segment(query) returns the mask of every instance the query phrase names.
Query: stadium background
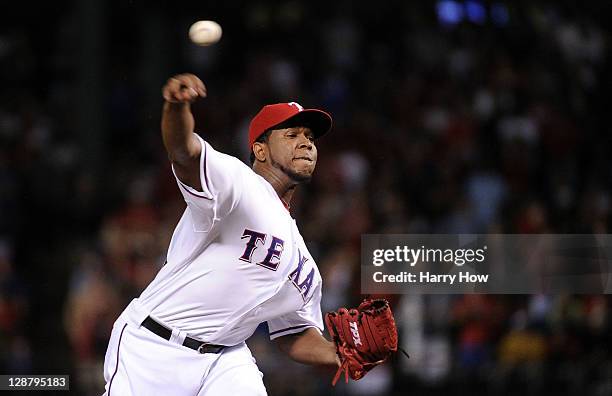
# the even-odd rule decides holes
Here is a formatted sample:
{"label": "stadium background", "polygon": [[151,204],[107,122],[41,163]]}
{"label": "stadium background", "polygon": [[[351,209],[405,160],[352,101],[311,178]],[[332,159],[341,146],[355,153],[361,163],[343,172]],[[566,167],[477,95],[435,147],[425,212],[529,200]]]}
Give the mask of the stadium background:
{"label": "stadium background", "polygon": [[[161,85],[174,73],[193,72],[206,82],[210,97],[194,106],[198,131],[219,149],[246,159],[245,140],[248,121],[264,103],[293,100],[327,109],[334,115],[334,131],[319,142],[320,159],[314,181],[302,190],[293,204],[294,215],[324,275],[324,310],[359,302],[359,238],[362,233],[609,233],[612,172],[610,128],[610,2],[551,1],[450,1],[412,2],[290,1],[164,2],[83,0],[48,2],[10,2],[0,15],[0,373],[71,374],[72,394],[97,395],[102,388],[102,363],[111,325],[123,306],[147,284],[164,260],[167,244],[184,205],[171,174],[160,136]],[[329,374],[288,362],[268,341],[264,327],[250,341],[271,395],[612,395],[611,299],[601,295],[467,295],[463,296],[392,296],[404,347],[413,355],[409,361],[399,357],[356,383],[331,389]],[[199,48],[187,42],[187,26],[199,19],[216,19],[224,28],[223,40],[215,47]]]}

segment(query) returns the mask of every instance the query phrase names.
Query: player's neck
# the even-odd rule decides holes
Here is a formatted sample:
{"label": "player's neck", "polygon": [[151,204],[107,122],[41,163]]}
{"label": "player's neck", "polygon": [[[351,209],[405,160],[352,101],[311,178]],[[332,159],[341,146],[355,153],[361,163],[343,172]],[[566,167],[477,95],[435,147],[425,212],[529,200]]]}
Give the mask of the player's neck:
{"label": "player's neck", "polygon": [[274,170],[267,168],[254,167],[254,171],[268,181],[274,189],[279,197],[286,207],[289,207],[293,194],[298,183],[294,181],[283,172],[275,172]]}

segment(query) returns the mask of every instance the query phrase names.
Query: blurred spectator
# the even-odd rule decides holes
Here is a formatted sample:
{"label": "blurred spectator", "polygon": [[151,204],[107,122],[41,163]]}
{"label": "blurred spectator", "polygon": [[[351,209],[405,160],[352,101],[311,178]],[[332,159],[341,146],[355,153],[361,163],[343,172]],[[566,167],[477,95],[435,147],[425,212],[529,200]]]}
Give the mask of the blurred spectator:
{"label": "blurred spectator", "polygon": [[32,368],[32,353],[30,343],[23,333],[29,309],[29,304],[26,287],[14,272],[11,245],[5,240],[0,238],[0,365],[0,370],[5,373],[28,374]]}

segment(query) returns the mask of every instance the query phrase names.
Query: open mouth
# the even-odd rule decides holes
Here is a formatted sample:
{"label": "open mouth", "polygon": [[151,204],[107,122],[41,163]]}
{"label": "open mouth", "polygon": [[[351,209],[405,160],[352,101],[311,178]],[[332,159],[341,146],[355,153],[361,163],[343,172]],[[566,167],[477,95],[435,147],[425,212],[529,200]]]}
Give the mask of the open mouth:
{"label": "open mouth", "polygon": [[304,160],[309,162],[313,162],[313,160],[311,158],[307,157],[297,157],[292,160]]}

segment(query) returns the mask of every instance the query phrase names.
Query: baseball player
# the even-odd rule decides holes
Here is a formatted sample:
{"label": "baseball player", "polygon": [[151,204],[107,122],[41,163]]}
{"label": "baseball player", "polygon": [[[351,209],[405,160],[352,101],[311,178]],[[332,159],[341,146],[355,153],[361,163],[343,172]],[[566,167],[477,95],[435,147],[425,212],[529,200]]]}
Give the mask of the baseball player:
{"label": "baseball player", "polygon": [[245,342],[262,322],[267,322],[271,337],[292,359],[306,364],[340,366],[335,345],[322,337],[323,323],[320,305],[322,282],[320,274],[288,210],[296,186],[310,179],[317,161],[315,139],[331,130],[332,118],[324,111],[304,108],[295,102],[266,105],[251,121],[249,131],[252,169],[235,158],[219,152],[194,132],[194,121],[190,108],[192,101],[206,96],[206,88],[199,78],[189,73],[171,77],[163,88],[162,134],[176,180],[187,206],[173,234],[165,264],[148,287],[127,306],[114,325],[105,358],[104,370],[106,395],[266,395],[262,377]]}

